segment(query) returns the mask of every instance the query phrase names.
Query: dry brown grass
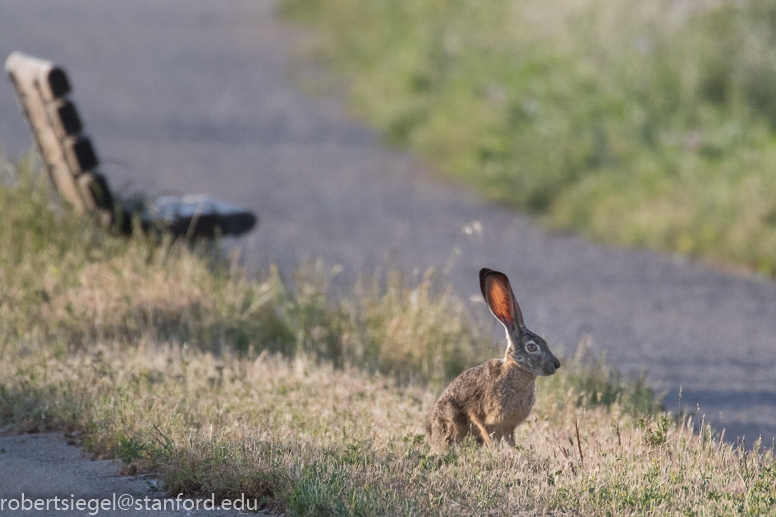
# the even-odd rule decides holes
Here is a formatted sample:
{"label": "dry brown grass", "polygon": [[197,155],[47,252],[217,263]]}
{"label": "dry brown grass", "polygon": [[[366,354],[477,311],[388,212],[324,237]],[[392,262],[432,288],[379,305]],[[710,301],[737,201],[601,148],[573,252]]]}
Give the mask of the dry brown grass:
{"label": "dry brown grass", "polygon": [[441,456],[432,454],[421,430],[440,386],[464,368],[497,354],[479,329],[474,311],[448,289],[436,288],[432,274],[411,282],[398,273],[368,276],[332,295],[328,283],[336,272],[318,262],[301,269],[293,280],[284,281],[274,269],[250,278],[234,263],[224,263],[213,250],[142,238],[130,241],[106,235],[84,220],[68,217],[49,203],[44,182],[10,167],[12,186],[0,187],[0,423],[18,431],[59,430],[80,438],[92,454],[120,459],[125,473],[155,472],[168,492],[232,497],[243,493],[289,515],[533,514],[628,515],[656,514],[717,515],[738,513],[772,515],[776,506],[776,467],[772,451],[738,449],[713,437],[707,427],[700,435],[656,412],[655,396],[640,377],[621,376],[604,362],[587,360],[587,344],[555,376],[539,379],[535,412],[516,430],[517,448],[482,449],[470,442]]}
{"label": "dry brown grass", "polygon": [[264,353],[241,358],[227,351],[217,355],[175,345],[159,345],[144,340],[131,346],[101,344],[74,355],[22,346],[5,348],[1,372],[4,414],[21,430],[53,428],[78,431],[94,454],[123,459],[125,474],[141,471],[159,472],[168,492],[229,497],[243,493],[264,499],[266,506],[294,515],[475,514],[542,514],[621,515],[666,514],[678,515],[773,514],[776,474],[772,452],[742,450],[710,437],[708,433],[696,434],[664,417],[637,419],[623,412],[619,404],[591,409],[576,405],[577,393],[556,391],[540,380],[538,401],[531,417],[516,430],[517,448],[482,449],[471,442],[440,457],[432,454],[421,431],[435,393],[416,386],[397,388],[392,378],[367,375],[356,369],[337,369],[302,358],[287,360]]}
{"label": "dry brown grass", "polygon": [[291,356],[300,353],[341,366],[350,365],[395,376],[401,382],[416,381],[440,385],[470,365],[491,356],[491,348],[478,345],[477,329],[464,303],[448,289],[441,289],[432,271],[413,281],[394,271],[365,275],[335,298],[330,292],[330,284],[342,268],[325,266],[322,260],[299,267],[292,279],[283,278],[274,266],[250,278],[239,266],[238,259],[224,260],[217,246],[192,245],[167,239],[136,235],[132,240],[106,234],[87,220],[70,217],[50,203],[45,179],[20,166],[0,163],[11,184],[0,191],[0,341],[25,338],[42,343],[56,343],[70,351],[95,341],[133,342],[142,338],[183,343],[201,350],[217,351],[227,347],[245,354],[251,347]]}

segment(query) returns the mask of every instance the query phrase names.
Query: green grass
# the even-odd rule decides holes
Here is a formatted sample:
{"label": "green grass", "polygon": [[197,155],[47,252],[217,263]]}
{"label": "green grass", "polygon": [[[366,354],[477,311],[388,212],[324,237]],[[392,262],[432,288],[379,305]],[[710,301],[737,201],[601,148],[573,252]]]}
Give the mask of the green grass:
{"label": "green grass", "polygon": [[539,214],[550,226],[572,230],[613,243],[661,249],[754,268],[771,275],[776,267],[776,139],[776,2],[769,0],[699,2],[586,0],[550,4],[537,0],[495,0],[487,3],[458,0],[282,0],[282,11],[290,18],[305,24],[318,36],[312,52],[346,77],[353,109],[380,129],[390,142],[413,149],[431,160],[441,171],[478,187],[492,199]]}
{"label": "green grass", "polygon": [[776,464],[772,453],[756,445],[752,452],[720,441],[706,425],[700,435],[692,433],[693,422],[661,413],[660,400],[640,376],[622,374],[603,360],[590,358],[589,342],[582,345],[555,376],[538,379],[536,406],[527,421],[516,429],[516,447],[479,448],[473,440],[440,456],[431,452],[422,429],[440,388],[461,370],[503,352],[489,341],[491,318],[482,304],[472,308],[442,286],[431,272],[415,280],[395,272],[363,276],[358,282],[329,287],[338,270],[315,262],[300,268],[293,278],[283,279],[276,268],[248,276],[234,260],[223,260],[218,249],[138,236],[130,240],[105,233],[87,219],[74,217],[52,203],[46,183],[27,161],[19,166],[1,165],[0,209],[0,427],[18,432],[56,430],[78,439],[94,456],[119,459],[124,474],[155,473],[169,494],[259,499],[263,507],[291,515],[440,515],[568,513],[582,515],[772,515],[776,505]]}

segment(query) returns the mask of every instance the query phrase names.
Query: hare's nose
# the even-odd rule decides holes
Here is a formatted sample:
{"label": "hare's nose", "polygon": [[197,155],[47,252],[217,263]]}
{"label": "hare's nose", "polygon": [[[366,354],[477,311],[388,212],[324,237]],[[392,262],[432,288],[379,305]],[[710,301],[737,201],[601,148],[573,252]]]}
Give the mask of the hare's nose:
{"label": "hare's nose", "polygon": [[559,369],[561,365],[560,361],[556,358],[555,357],[553,363],[556,369]]}

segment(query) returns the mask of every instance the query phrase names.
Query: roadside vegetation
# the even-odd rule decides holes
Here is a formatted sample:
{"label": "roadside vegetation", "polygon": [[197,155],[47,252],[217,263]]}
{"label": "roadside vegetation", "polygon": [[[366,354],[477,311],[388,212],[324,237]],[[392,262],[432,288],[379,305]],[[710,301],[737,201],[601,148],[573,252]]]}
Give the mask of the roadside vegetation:
{"label": "roadside vegetation", "polygon": [[583,344],[553,377],[538,379],[538,400],[528,421],[517,428],[517,446],[483,449],[470,442],[443,455],[433,455],[423,434],[423,424],[442,385],[465,368],[502,353],[490,340],[491,320],[483,305],[470,306],[441,285],[432,272],[415,279],[393,272],[363,276],[359,281],[330,288],[339,271],[316,262],[301,267],[292,278],[283,278],[275,268],[248,276],[234,260],[224,260],[219,249],[135,235],[132,239],[109,235],[87,219],[73,217],[51,203],[47,180],[30,163],[0,164],[0,427],[12,432],[57,430],[80,442],[96,457],[116,458],[124,474],[156,473],[169,494],[259,498],[266,509],[293,515],[476,515],[490,514],[661,515],[772,515],[776,507],[776,463],[771,449],[730,445],[692,416],[677,417],[661,412],[660,401],[641,375],[621,374],[603,361],[591,359],[589,343]]}
{"label": "roadside vegetation", "polygon": [[571,230],[615,244],[660,249],[755,269],[769,276],[776,273],[776,38],[776,0],[715,1],[627,0],[582,0],[562,3],[537,0],[496,0],[482,3],[463,0],[282,0],[281,8],[289,18],[307,25],[316,36],[312,54],[344,75],[354,111],[380,129],[388,141],[415,150],[442,171],[477,187],[492,199],[533,212],[552,227]]}

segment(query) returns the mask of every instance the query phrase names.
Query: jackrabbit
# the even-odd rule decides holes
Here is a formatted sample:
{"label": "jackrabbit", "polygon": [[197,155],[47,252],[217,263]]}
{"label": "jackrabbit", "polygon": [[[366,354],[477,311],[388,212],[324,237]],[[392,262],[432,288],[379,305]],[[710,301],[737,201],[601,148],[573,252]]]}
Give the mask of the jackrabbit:
{"label": "jackrabbit", "polygon": [[483,267],[479,274],[481,291],[492,313],[505,326],[507,339],[506,353],[503,359],[493,359],[463,372],[448,385],[434,405],[429,422],[426,427],[432,448],[438,451],[445,450],[451,442],[460,443],[471,431],[482,442],[490,446],[494,440],[505,438],[510,445],[514,445],[514,428],[527,418],[534,402],[535,378],[541,375],[553,375],[560,366],[560,362],[551,352],[546,341],[526,328],[521,312],[506,275]]}

